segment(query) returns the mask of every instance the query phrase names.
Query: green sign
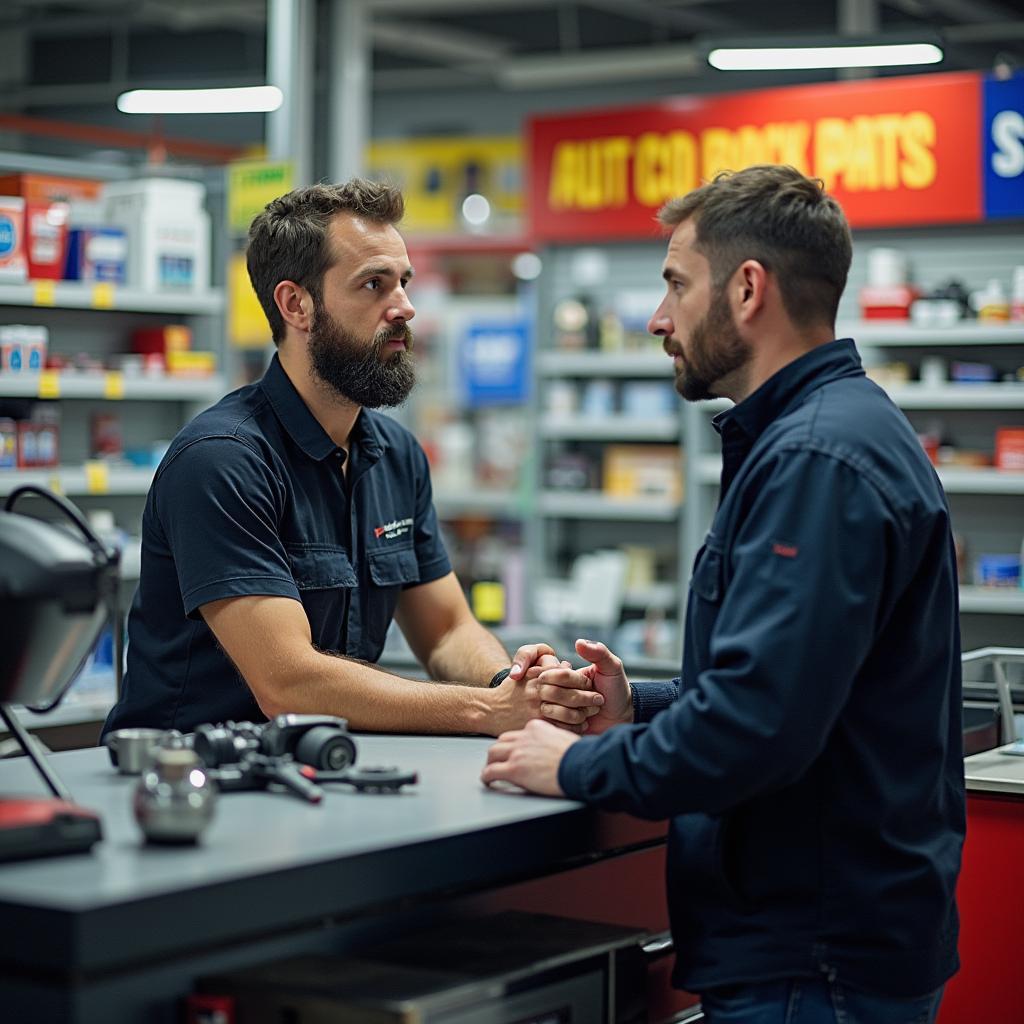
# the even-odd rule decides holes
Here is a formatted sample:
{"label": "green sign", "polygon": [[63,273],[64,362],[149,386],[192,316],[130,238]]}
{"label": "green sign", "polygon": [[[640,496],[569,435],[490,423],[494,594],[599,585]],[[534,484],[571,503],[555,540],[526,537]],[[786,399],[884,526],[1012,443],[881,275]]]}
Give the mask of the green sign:
{"label": "green sign", "polygon": [[293,167],[290,162],[241,161],[228,166],[228,218],[229,230],[233,236],[245,236],[252,221],[270,201],[292,190]]}

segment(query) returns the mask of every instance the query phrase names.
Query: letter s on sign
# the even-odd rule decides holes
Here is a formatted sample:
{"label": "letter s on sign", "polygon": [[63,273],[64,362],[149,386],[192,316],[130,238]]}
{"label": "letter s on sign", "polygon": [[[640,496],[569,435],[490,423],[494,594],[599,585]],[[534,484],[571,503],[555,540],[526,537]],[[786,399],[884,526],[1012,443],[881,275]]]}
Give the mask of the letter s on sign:
{"label": "letter s on sign", "polygon": [[1016,177],[1024,173],[1024,115],[1014,110],[1003,110],[994,117],[991,124],[992,138],[996,149],[992,157],[992,169],[999,176],[1005,178]]}

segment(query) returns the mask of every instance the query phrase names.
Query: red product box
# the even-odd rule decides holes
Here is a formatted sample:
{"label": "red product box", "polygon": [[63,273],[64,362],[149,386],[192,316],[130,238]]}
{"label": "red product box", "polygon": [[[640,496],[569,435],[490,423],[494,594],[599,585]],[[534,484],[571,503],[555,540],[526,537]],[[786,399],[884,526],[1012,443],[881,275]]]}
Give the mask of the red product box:
{"label": "red product box", "polygon": [[61,280],[63,272],[68,242],[68,225],[69,207],[67,203],[28,202],[26,206],[25,218],[26,228],[26,245],[29,279]]}
{"label": "red product box", "polygon": [[915,287],[907,285],[897,286],[865,286],[861,288],[858,298],[863,318],[869,320],[877,319],[908,320],[910,316],[910,307],[920,294]]}
{"label": "red product box", "polygon": [[154,354],[165,356],[171,352],[186,352],[191,350],[192,342],[192,330],[184,325],[165,325],[161,327],[138,329],[132,333],[132,349],[134,353],[146,355]]}
{"label": "red product box", "polygon": [[997,469],[1013,471],[1024,471],[1024,428],[1008,428],[997,428],[995,435],[995,465]]}

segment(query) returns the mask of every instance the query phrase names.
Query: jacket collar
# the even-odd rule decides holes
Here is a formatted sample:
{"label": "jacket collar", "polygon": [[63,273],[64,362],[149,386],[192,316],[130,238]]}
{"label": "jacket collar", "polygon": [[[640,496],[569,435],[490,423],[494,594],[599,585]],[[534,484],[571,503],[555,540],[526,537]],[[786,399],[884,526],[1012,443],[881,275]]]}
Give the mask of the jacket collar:
{"label": "jacket collar", "polygon": [[803,401],[808,394],[834,380],[865,373],[853,339],[841,339],[817,346],[785,366],[774,374],[742,402],[716,416],[712,421],[715,428],[720,434],[738,429],[751,440],[756,440],[772,422]]}

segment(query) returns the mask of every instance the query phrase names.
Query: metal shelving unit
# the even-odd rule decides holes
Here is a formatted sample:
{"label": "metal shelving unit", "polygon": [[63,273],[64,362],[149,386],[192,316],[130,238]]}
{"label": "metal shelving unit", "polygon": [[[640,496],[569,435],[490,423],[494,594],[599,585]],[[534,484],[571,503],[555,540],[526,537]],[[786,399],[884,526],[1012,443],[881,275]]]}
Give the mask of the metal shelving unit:
{"label": "metal shelving unit", "polygon": [[223,292],[213,288],[204,292],[160,293],[133,289],[114,284],[67,281],[36,280],[21,284],[0,284],[0,305],[81,310],[102,310],[156,314],[213,316],[223,313],[225,302]]}
{"label": "metal shelving unit", "polygon": [[62,466],[53,468],[0,471],[0,496],[6,496],[19,486],[31,484],[50,488],[70,497],[93,496],[146,496],[154,475],[154,468],[112,467],[98,460],[79,466]]}
{"label": "metal shelving unit", "polygon": [[205,378],[171,377],[125,377],[121,372],[111,371],[100,374],[82,374],[47,371],[43,373],[0,374],[0,397],[21,398],[134,401],[200,402],[215,400],[225,393],[226,381],[221,373]]}
{"label": "metal shelving unit", "polygon": [[537,509],[545,515],[571,519],[591,519],[625,521],[647,521],[670,522],[678,519],[682,505],[662,499],[647,498],[631,500],[609,498],[601,492],[575,492],[541,491],[537,499]]}
{"label": "metal shelving unit", "polygon": [[548,417],[539,426],[541,436],[548,439],[607,441],[627,442],[638,441],[675,441],[679,439],[681,425],[679,415],[667,415],[644,417],[619,415],[601,418],[583,415]]}

